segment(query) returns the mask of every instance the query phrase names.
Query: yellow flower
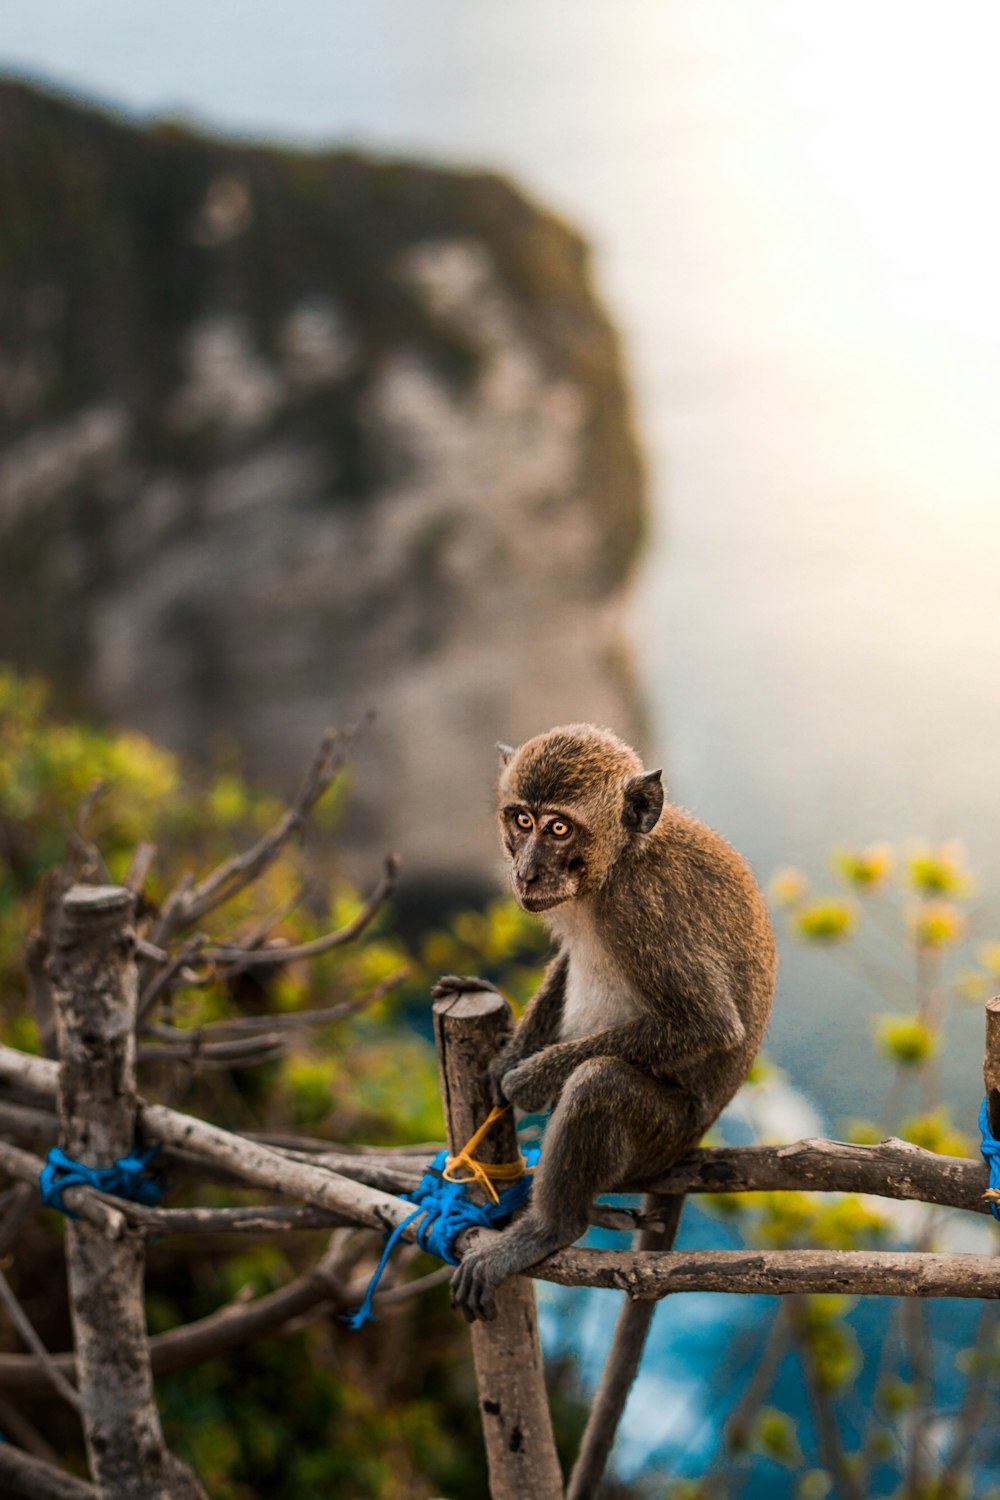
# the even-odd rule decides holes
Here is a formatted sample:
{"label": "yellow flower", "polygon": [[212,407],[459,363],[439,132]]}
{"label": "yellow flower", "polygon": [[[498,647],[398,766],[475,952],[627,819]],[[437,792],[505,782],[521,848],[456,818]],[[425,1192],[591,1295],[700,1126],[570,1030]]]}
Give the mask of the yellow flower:
{"label": "yellow flower", "polygon": [[995,979],[1000,979],[1000,942],[993,941],[981,944],[976,951],[977,962]]}
{"label": "yellow flower", "polygon": [[951,903],[941,900],[929,900],[922,903],[908,914],[908,920],[917,948],[944,948],[962,939],[968,929],[968,919],[962,910]]}
{"label": "yellow flower", "polygon": [[801,939],[812,942],[833,942],[842,940],[850,934],[855,922],[855,913],[850,903],[842,899],[828,897],[813,902],[793,914],[793,929]]}
{"label": "yellow flower", "polygon": [[971,877],[964,865],[964,850],[958,842],[951,841],[934,848],[927,845],[917,845],[911,853],[907,862],[907,882],[924,897],[949,896],[957,898],[968,895],[972,887]]}
{"label": "yellow flower", "polygon": [[859,889],[872,889],[883,883],[890,872],[892,864],[892,852],[887,844],[874,844],[859,850],[842,849],[834,852],[833,859],[834,866],[847,883]]}
{"label": "yellow flower", "polygon": [[885,1015],[878,1018],[876,1028],[878,1041],[883,1051],[896,1063],[905,1067],[918,1067],[935,1052],[936,1040],[932,1032],[914,1017]]}
{"label": "yellow flower", "polygon": [[954,1127],[945,1108],[941,1107],[935,1111],[926,1113],[903,1122],[900,1128],[902,1138],[936,1154],[959,1157],[970,1156],[970,1141]]}
{"label": "yellow flower", "polygon": [[791,907],[797,905],[809,892],[809,880],[803,871],[797,867],[788,866],[778,869],[772,876],[768,886],[768,894],[775,905],[781,907]]}
{"label": "yellow flower", "polygon": [[974,969],[965,969],[958,974],[953,983],[953,992],[957,998],[972,1003],[979,1003],[985,1000],[989,994],[991,988],[987,975],[980,970]]}

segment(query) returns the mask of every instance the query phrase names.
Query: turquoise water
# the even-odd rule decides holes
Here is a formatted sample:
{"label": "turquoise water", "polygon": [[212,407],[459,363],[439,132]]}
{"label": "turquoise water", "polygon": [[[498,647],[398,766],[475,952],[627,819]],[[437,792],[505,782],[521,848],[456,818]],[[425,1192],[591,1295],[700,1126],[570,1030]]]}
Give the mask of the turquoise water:
{"label": "turquoise water", "polygon": [[[318,143],[343,142],[506,171],[582,227],[595,247],[595,277],[623,332],[649,466],[655,534],[630,607],[630,627],[672,793],[746,852],[763,878],[776,864],[805,863],[818,873],[833,842],[959,836],[980,874],[979,936],[1000,935],[1000,844],[992,830],[996,747],[1000,740],[1000,632],[992,599],[1000,538],[998,226],[990,185],[1000,109],[991,72],[1000,17],[986,2],[939,8],[884,5],[598,0],[375,0],[335,7],[323,0],[189,1],[137,7],[132,0],[35,0],[0,19],[0,61],[142,113],[178,112],[230,133]],[[756,1298],[685,1297],[661,1309],[619,1451],[626,1470],[664,1452],[695,1472],[712,1449],[741,1360],[751,1360],[771,1309]],[[869,1015],[884,1006],[867,981],[786,944],[771,1049],[799,1091],[777,1102],[776,1134],[795,1135],[808,1097],[825,1129],[876,1108],[882,1084],[869,1056]],[[610,1295],[570,1298],[545,1292],[542,1313],[550,1349],[569,1340],[593,1375],[614,1312]],[[982,1019],[971,1009],[957,1019],[944,1071],[947,1090],[971,1128],[978,1098]],[[882,1339],[884,1311],[869,1302],[858,1316],[867,1349]],[[945,1309],[935,1336],[961,1342],[967,1310]],[[683,1235],[702,1245],[722,1229],[689,1213]],[[761,1470],[745,1494],[781,1494],[780,1479]],[[789,1400],[798,1395],[791,1365],[780,1376]]]}

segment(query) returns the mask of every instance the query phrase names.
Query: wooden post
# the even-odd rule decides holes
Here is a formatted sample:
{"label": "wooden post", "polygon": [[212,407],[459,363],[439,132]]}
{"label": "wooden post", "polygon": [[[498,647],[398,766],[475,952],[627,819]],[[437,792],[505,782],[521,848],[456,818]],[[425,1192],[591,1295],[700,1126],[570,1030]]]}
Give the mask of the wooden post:
{"label": "wooden post", "polygon": [[990,1129],[995,1139],[1000,1139],[1000,997],[994,997],[986,1002],[986,1037],[984,1061],[984,1080]]}
{"label": "wooden post", "polygon": [[[495,1322],[476,1322],[470,1329],[487,1456],[491,1500],[563,1500],[563,1483],[554,1444],[539,1341],[533,1282],[517,1275],[500,1286],[496,1299],[498,1313]],[[449,1149],[459,1152],[490,1112],[491,1102],[483,1070],[505,1041],[512,1027],[509,1005],[498,993],[480,991],[434,1002],[434,1022]],[[518,1149],[512,1114],[507,1114],[498,1121],[476,1153],[486,1162],[513,1161]]]}
{"label": "wooden post", "polygon": [[[112,1240],[84,1220],[67,1220],[66,1236],[67,1269],[85,1438],[92,1475],[104,1500],[205,1500],[204,1492],[186,1467],[170,1454],[164,1443],[155,1402],[145,1324],[143,1244],[137,1235]],[[48,961],[56,1012],[60,1059],[58,1099],[61,1145],[69,1156],[88,1166],[105,1169],[133,1150],[136,1114],[135,1041],[136,970],[132,927],[135,895],[121,887],[75,885],[63,897],[55,941]]]}

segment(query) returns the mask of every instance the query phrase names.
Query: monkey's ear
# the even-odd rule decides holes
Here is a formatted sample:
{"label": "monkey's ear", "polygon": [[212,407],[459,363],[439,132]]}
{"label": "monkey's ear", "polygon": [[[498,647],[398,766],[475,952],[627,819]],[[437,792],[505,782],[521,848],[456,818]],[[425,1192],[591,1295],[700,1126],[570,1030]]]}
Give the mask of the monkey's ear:
{"label": "monkey's ear", "polygon": [[632,777],[626,782],[622,818],[625,826],[643,834],[649,833],[657,824],[663,807],[664,791],[661,782],[662,770],[657,770]]}
{"label": "monkey's ear", "polygon": [[515,752],[515,748],[503,742],[496,742],[496,743],[496,748],[500,755],[502,765],[508,765]]}

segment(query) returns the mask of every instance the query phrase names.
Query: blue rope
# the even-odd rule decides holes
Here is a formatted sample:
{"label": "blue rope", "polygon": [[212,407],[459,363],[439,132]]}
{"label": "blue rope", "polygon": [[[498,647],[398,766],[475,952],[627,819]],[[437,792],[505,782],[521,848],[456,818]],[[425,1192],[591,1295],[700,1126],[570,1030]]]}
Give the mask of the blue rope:
{"label": "blue rope", "polygon": [[[449,1154],[443,1150],[436,1157],[416,1190],[401,1197],[418,1205],[414,1212],[396,1226],[389,1235],[379,1263],[372,1277],[361,1305],[355,1313],[341,1317],[355,1331],[376,1317],[371,1310],[378,1283],[393,1250],[406,1227],[424,1216],[417,1232],[417,1241],[424,1250],[453,1265],[459,1264],[453,1248],[461,1232],[472,1227],[501,1228],[526,1201],[531,1190],[531,1177],[526,1173],[500,1194],[497,1203],[476,1204],[467,1196],[468,1183],[447,1181],[441,1176]],[[536,1165],[540,1155],[539,1148],[529,1148],[522,1153],[528,1168]]]}
{"label": "blue rope", "polygon": [[158,1143],[142,1154],[136,1151],[116,1161],[113,1166],[103,1169],[92,1168],[72,1159],[58,1147],[50,1149],[39,1179],[41,1202],[71,1218],[77,1218],[65,1205],[62,1194],[70,1187],[88,1186],[123,1199],[147,1205],[159,1205],[163,1192],[161,1185],[143,1174],[160,1147]]}
{"label": "blue rope", "polygon": [[[981,1152],[989,1171],[989,1187],[995,1189],[1000,1189],[1000,1142],[993,1136],[989,1121],[988,1100],[984,1097],[979,1116],[979,1126],[981,1133]],[[1000,1221],[1000,1204],[989,1202],[990,1211],[996,1219]]]}

